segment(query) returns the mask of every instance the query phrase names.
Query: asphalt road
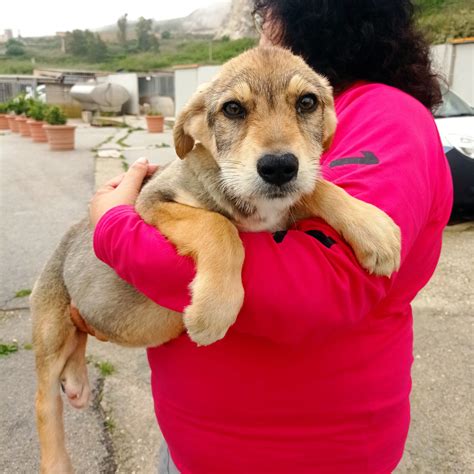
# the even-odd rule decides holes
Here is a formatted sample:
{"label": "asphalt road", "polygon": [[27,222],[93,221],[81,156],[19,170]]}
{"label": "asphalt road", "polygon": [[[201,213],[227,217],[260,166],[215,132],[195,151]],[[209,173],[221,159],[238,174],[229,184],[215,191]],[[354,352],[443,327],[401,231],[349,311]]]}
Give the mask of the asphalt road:
{"label": "asphalt road", "polygon": [[[84,216],[95,185],[95,176],[99,167],[104,178],[109,178],[123,171],[122,159],[105,160],[105,165],[96,160],[94,148],[109,139],[111,144],[123,136],[124,130],[109,128],[91,128],[81,126],[76,131],[76,150],[68,152],[50,152],[46,144],[34,144],[30,140],[9,132],[0,134],[0,210],[2,218],[0,229],[0,344],[15,342],[20,350],[6,357],[0,357],[0,473],[37,473],[39,454],[34,416],[34,399],[35,385],[34,358],[31,349],[31,319],[27,297],[14,297],[19,290],[30,290],[43,265],[69,226]],[[96,399],[89,409],[79,412],[65,404],[65,424],[68,445],[77,474],[151,472],[156,472],[160,435],[154,416],[145,350],[129,350],[91,340],[88,348],[90,376]],[[113,374],[104,377],[96,367],[106,362],[113,368]],[[146,155],[146,145],[139,148]],[[153,154],[157,148],[150,146],[150,150]]]}
{"label": "asphalt road", "polygon": [[[31,321],[26,298],[14,298],[17,291],[31,288],[35,278],[64,231],[84,214],[94,186],[94,176],[103,180],[122,171],[122,159],[95,159],[94,147],[107,140],[101,150],[118,149],[127,161],[146,155],[153,162],[163,163],[173,157],[172,149],[162,147],[161,143],[170,143],[170,134],[151,136],[140,130],[125,138],[126,148],[117,143],[124,135],[124,130],[91,128],[77,129],[77,151],[64,153],[50,153],[45,145],[34,144],[18,135],[0,134],[0,209],[2,220],[0,231],[0,343],[17,342],[19,350],[6,357],[0,357],[0,383],[2,399],[0,406],[0,472],[17,473],[35,472],[39,466],[33,407],[35,384],[33,355],[31,351]],[[446,231],[442,258],[435,276],[414,302],[415,338],[415,362],[413,370],[412,423],[404,459],[396,473],[474,473],[474,460],[472,452],[473,344],[474,314],[474,224],[453,227]],[[149,375],[144,351],[127,349],[91,341],[88,350],[91,360],[89,368],[96,395],[94,406],[83,412],[66,409],[66,425],[67,437],[78,473],[155,473],[160,435],[155,422],[149,388]],[[114,373],[105,377],[96,367],[106,361],[112,365]]]}

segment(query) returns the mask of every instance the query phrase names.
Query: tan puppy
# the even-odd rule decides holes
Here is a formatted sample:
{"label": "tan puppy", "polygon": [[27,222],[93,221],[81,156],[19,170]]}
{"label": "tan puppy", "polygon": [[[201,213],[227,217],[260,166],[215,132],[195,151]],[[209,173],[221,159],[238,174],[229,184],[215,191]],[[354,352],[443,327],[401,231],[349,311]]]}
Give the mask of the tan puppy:
{"label": "tan puppy", "polygon": [[107,337],[110,341],[127,346],[156,346],[177,337],[186,328],[190,337],[199,344],[209,344],[223,337],[236,318],[245,297],[240,276],[245,253],[236,228],[252,231],[274,231],[288,228],[295,220],[310,216],[320,216],[341,233],[353,249],[360,262],[368,271],[387,276],[398,268],[400,256],[400,236],[398,227],[379,209],[349,196],[341,189],[319,178],[318,167],[320,155],[330,144],[335,131],[336,121],[331,88],[326,80],[308,67],[303,60],[280,48],[257,48],[234,59],[225,65],[216,79],[196,93],[177,120],[174,132],[176,151],[180,158],[152,178],[141,191],[136,207],[143,219],[156,227],[176,246],[179,253],[193,257],[198,269],[192,287],[192,302],[183,316],[158,306],[123,281],[109,268],[95,258],[92,248],[92,232],[86,219],[70,229],[45,267],[35,286],[31,299],[34,322],[33,331],[38,380],[36,407],[41,450],[41,472],[67,473],[73,470],[65,447],[60,388],[61,382],[72,406],[86,406],[90,395],[85,358],[86,336],[73,325],[69,316],[69,302],[74,301],[88,325]]}

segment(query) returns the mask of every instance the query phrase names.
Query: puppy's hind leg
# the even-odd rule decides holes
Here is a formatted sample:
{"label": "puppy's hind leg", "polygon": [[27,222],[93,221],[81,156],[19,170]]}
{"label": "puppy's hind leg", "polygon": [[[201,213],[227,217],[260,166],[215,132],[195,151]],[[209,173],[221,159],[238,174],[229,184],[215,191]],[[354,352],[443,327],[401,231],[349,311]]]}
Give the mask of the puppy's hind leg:
{"label": "puppy's hind leg", "polygon": [[50,301],[47,293],[39,284],[40,288],[33,291],[31,302],[33,317],[33,338],[36,360],[37,383],[36,402],[36,417],[41,453],[41,473],[45,474],[58,473],[73,473],[72,465],[66,449],[63,419],[63,405],[60,390],[60,377],[68,359],[75,351],[78,343],[76,329],[70,321],[69,312],[69,303],[63,294],[60,298],[56,293]]}

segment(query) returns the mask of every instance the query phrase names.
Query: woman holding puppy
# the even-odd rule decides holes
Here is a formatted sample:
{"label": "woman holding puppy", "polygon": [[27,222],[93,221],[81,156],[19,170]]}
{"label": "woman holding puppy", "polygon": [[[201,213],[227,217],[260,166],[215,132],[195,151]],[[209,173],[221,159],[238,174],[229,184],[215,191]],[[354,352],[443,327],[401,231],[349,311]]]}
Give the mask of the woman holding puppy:
{"label": "woman holding puppy", "polygon": [[[390,215],[402,230],[402,266],[390,279],[371,276],[360,267],[346,243],[325,223],[315,218],[299,222],[295,228],[277,236],[265,233],[241,234],[246,253],[243,281],[246,293],[244,306],[237,320],[224,339],[208,347],[199,348],[185,335],[163,346],[148,350],[157,418],[165,438],[162,473],[319,473],[323,474],[392,473],[402,456],[409,425],[413,330],[410,302],[431,277],[440,254],[442,232],[451,211],[452,192],[450,174],[430,110],[442,100],[438,84],[429,64],[428,47],[414,27],[412,1],[255,0],[256,19],[262,33],[262,44],[281,45],[302,56],[314,69],[328,77],[335,90],[339,126],[331,148],[321,159],[323,176],[358,198],[370,202]],[[188,286],[194,275],[193,263],[177,255],[171,245],[136,214],[132,204],[149,169],[146,163],[135,163],[122,181],[103,189],[91,202],[91,218],[95,228],[96,255],[158,304],[180,312],[189,304]],[[148,259],[136,260],[145,251]]]}

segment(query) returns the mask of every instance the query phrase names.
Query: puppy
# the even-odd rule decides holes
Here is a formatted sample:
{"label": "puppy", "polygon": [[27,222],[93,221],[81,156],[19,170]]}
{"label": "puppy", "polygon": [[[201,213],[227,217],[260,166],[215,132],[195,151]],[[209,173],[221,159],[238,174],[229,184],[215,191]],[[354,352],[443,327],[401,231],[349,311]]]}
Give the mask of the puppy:
{"label": "puppy", "polygon": [[73,472],[65,446],[60,383],[73,407],[84,407],[90,396],[85,359],[86,336],[71,323],[69,305],[73,299],[87,324],[117,344],[142,347],[157,346],[177,337],[186,329],[191,339],[202,346],[221,339],[235,320],[243,302],[244,292],[241,280],[244,253],[237,229],[249,231],[274,231],[288,228],[297,219],[319,215],[338,231],[352,247],[362,266],[370,272],[387,276],[398,268],[400,256],[400,236],[398,227],[380,210],[356,199],[319,177],[318,163],[321,153],[329,147],[337,126],[331,87],[326,80],[307,66],[303,60],[280,48],[256,48],[224,64],[217,78],[196,93],[179,116],[174,131],[176,151],[180,158],[155,175],[143,188],[136,203],[136,209],[144,220],[159,229],[176,247],[180,254],[193,257],[198,269],[191,287],[192,303],[182,315],[158,306],[126,283],[95,257],[92,247],[92,232],[87,219],[70,228],[36,282],[31,298],[33,317],[33,334],[38,380],[36,402],[37,423],[40,439],[42,472]]}

